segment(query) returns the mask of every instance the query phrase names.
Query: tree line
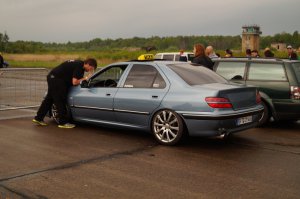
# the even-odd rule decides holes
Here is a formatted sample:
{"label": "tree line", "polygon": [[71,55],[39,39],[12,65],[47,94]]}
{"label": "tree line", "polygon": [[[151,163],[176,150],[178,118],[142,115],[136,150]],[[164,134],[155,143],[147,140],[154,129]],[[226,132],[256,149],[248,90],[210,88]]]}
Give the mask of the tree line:
{"label": "tree line", "polygon": [[[241,49],[241,35],[231,36],[223,36],[219,35],[213,36],[179,36],[161,37],[155,36],[148,38],[135,37],[126,39],[118,38],[120,39],[105,39],[97,38],[89,41],[83,42],[52,43],[48,43],[29,41],[9,41],[9,37],[6,32],[4,34],[0,33],[0,51],[8,53],[37,53],[73,51],[97,51],[117,49],[127,49],[138,50],[142,49],[149,50],[153,49],[159,51],[178,51],[179,49],[192,50],[195,43],[201,43],[206,46],[211,44],[216,49],[220,50],[231,49],[237,50]],[[263,49],[272,45],[270,44],[275,42],[286,43],[298,48],[300,45],[300,36],[297,30],[293,34],[282,32],[284,33],[279,33],[272,36],[261,36],[260,41],[260,48]]]}

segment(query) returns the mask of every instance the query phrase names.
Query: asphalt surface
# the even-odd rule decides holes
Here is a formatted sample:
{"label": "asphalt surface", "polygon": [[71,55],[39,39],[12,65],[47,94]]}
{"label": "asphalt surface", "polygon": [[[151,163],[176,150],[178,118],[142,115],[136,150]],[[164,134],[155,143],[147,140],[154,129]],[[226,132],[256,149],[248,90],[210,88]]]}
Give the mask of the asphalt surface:
{"label": "asphalt surface", "polygon": [[34,111],[26,110],[9,112],[0,111],[0,198],[162,198],[299,198],[300,194],[300,122],[292,124],[277,124],[273,123],[264,128],[251,129],[231,136],[226,142],[216,139],[190,138],[180,145],[173,147],[166,147],[157,144],[152,136],[144,132],[121,129],[112,129],[81,124],[74,129],[60,129],[50,120],[45,120],[50,124],[46,127],[35,126],[31,121]]}

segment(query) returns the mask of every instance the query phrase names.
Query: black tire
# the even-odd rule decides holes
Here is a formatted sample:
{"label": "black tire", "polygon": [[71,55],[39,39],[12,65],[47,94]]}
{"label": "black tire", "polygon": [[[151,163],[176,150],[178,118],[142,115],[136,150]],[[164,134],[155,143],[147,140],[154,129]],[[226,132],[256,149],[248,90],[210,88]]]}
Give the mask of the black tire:
{"label": "black tire", "polygon": [[[58,112],[57,111],[55,104],[53,104],[51,108],[51,116],[56,123],[59,124]],[[70,122],[72,119],[71,111],[68,105],[66,105],[67,117]]]}
{"label": "black tire", "polygon": [[262,127],[269,122],[270,118],[270,111],[268,105],[263,101],[261,102],[262,106],[263,104],[264,110],[260,119],[259,120],[258,127]]}
{"label": "black tire", "polygon": [[160,144],[169,146],[171,145],[175,145],[181,141],[183,137],[184,133],[184,127],[182,119],[177,113],[171,110],[160,110],[153,116],[151,126],[153,135]]}

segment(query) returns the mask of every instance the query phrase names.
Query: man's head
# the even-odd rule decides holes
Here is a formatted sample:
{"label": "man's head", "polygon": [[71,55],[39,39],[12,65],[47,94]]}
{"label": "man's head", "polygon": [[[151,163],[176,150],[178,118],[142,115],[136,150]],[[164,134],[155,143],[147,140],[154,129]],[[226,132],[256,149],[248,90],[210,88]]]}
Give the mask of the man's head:
{"label": "man's head", "polygon": [[246,49],[246,54],[247,56],[251,56],[251,49]]}
{"label": "man's head", "polygon": [[97,66],[97,62],[96,60],[92,58],[89,58],[85,60],[84,63],[84,68],[86,72],[90,72],[96,70]]}
{"label": "man's head", "polygon": [[214,51],[213,47],[211,46],[207,46],[205,51],[207,56],[208,55],[209,55],[213,53]]}
{"label": "man's head", "polygon": [[258,55],[258,51],[254,49],[254,50],[251,51],[251,56],[253,57],[257,57]]}
{"label": "man's head", "polygon": [[288,45],[287,48],[288,54],[291,54],[293,51],[293,49],[291,45]]}

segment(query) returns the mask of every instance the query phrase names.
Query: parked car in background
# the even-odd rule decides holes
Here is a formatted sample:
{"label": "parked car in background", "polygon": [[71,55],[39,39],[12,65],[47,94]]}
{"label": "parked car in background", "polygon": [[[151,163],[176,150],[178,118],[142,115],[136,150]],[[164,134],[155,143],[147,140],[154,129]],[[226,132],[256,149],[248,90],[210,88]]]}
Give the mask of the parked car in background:
{"label": "parked car in background", "polygon": [[[173,61],[179,61],[180,54],[178,53],[180,52],[166,52],[164,53],[157,53],[154,58],[157,60],[158,60],[162,59],[160,60]],[[194,54],[191,52],[184,52],[182,56],[185,56],[187,59],[187,61],[191,62],[194,57]]]}
{"label": "parked car in background", "polygon": [[300,61],[294,61],[281,59],[265,58],[224,58],[215,60],[214,70],[220,75],[230,81],[235,83],[256,86],[258,89],[262,98],[262,104],[264,107],[264,113],[260,121],[260,126],[264,125],[265,123],[269,121],[270,117],[273,117],[275,121],[283,120],[288,121],[296,121],[300,119]]}
{"label": "parked car in background", "polygon": [[[83,81],[80,86],[72,87],[68,97],[68,106],[69,114],[75,122],[82,122],[126,128],[133,128],[152,132],[158,142],[165,145],[173,145],[179,142],[185,135],[196,136],[219,136],[223,137],[229,134],[251,128],[256,126],[263,110],[263,106],[260,103],[260,97],[255,87],[248,87],[241,85],[235,85],[229,84],[227,80],[210,70],[203,67],[197,66],[184,62],[152,61],[131,61],[112,64],[97,72],[87,81]],[[52,115],[56,121],[57,117],[55,107],[52,108]]]}

